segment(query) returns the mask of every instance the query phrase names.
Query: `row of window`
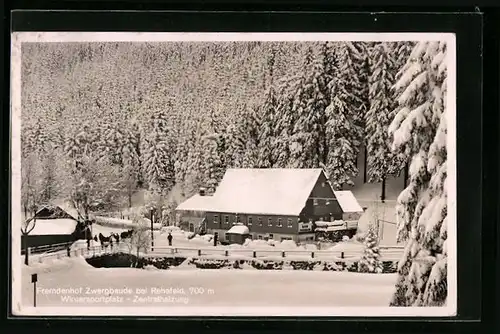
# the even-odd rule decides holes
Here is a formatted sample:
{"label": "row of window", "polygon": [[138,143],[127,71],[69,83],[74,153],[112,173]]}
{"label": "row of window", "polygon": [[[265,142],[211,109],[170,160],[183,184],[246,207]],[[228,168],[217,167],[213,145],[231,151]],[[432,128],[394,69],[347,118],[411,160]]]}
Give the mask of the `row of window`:
{"label": "row of window", "polygon": [[[245,225],[250,226],[254,225],[253,224],[253,217],[249,216]],[[283,227],[283,219],[278,217],[276,225],[278,227]],[[287,219],[287,225],[288,229],[293,227],[293,222],[291,218]],[[263,226],[263,222],[262,217],[258,217],[257,220],[257,225],[261,227]],[[214,215],[213,220],[214,224],[219,224],[219,219],[218,215]],[[224,224],[229,224],[229,216],[225,214],[224,219]],[[267,223],[269,227],[273,227],[273,223],[272,218],[268,218],[268,222]],[[241,218],[240,216],[236,216],[236,223],[241,223]]]}
{"label": "row of window", "polygon": [[316,206],[321,205],[319,204],[324,205],[330,205],[330,200],[325,200],[321,199],[313,198],[313,205]]}

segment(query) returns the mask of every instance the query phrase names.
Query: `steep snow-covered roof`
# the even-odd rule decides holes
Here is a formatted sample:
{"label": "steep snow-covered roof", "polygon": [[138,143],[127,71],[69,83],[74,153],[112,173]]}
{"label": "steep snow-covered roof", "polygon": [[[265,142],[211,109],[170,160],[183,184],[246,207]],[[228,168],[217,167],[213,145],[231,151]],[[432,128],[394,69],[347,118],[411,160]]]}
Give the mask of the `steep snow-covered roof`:
{"label": "steep snow-covered roof", "polygon": [[202,202],[201,205],[209,208],[213,211],[219,212],[238,213],[284,215],[299,215],[307,200],[322,171],[321,169],[269,169],[228,169],[211,199],[207,202]]}
{"label": "steep snow-covered roof", "polygon": [[236,234],[245,235],[250,233],[249,229],[247,226],[243,225],[236,225],[230,228],[226,233]]}
{"label": "steep snow-covered roof", "polygon": [[196,194],[191,197],[177,206],[176,210],[183,211],[209,211],[213,210],[214,206],[214,200],[213,196],[201,196],[198,194]]}
{"label": "steep snow-covered roof", "polygon": [[57,219],[61,218],[68,219],[76,219],[66,211],[61,208],[60,206],[54,205],[46,205],[41,208],[36,212],[35,216],[36,218],[45,219]]}
{"label": "steep snow-covered roof", "polygon": [[28,235],[67,235],[72,234],[75,230],[77,225],[77,221],[73,219],[69,219],[65,218],[56,219],[50,218],[52,219],[36,219],[34,229]]}
{"label": "steep snow-covered roof", "polygon": [[355,197],[354,196],[352,192],[348,190],[343,190],[345,191],[334,191],[334,194],[343,212],[347,213],[356,212],[363,212],[362,208]]}

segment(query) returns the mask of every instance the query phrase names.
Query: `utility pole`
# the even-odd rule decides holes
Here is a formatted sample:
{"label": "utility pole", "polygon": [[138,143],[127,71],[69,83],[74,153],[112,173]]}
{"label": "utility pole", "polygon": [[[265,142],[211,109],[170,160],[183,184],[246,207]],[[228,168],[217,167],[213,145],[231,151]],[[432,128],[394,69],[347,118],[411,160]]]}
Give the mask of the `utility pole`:
{"label": "utility pole", "polygon": [[36,288],[37,278],[37,274],[35,273],[31,275],[31,281],[33,284],[33,289],[34,293],[33,298],[33,306],[36,307],[36,297],[37,293]]}
{"label": "utility pole", "polygon": [[151,228],[151,248],[153,252],[154,250],[154,239],[153,222],[154,214],[154,210],[152,207],[150,212]]}

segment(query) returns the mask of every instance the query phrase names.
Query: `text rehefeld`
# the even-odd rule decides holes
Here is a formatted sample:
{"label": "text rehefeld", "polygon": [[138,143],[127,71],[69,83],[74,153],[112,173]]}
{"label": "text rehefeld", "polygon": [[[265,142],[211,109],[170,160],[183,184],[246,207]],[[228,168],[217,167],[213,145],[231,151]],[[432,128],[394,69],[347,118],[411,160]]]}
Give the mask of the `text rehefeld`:
{"label": "text rehefeld", "polygon": [[170,295],[185,294],[185,292],[184,288],[177,288],[167,287],[169,288],[161,287],[151,287],[149,290],[151,294],[156,295]]}

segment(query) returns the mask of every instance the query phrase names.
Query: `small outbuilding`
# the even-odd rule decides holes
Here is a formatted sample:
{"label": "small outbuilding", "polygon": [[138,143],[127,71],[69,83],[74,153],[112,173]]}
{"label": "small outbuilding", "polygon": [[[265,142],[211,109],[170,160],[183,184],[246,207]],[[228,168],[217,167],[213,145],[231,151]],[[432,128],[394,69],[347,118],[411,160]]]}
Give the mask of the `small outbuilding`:
{"label": "small outbuilding", "polygon": [[21,235],[21,244],[25,247],[36,247],[46,245],[51,245],[76,241],[76,240],[85,238],[86,228],[78,220],[59,207],[57,206],[46,206],[37,211],[30,224],[35,226],[30,230],[28,235]]}
{"label": "small outbuilding", "polygon": [[229,243],[232,244],[242,244],[244,243],[246,239],[251,239],[250,231],[248,227],[242,224],[237,224],[232,227],[226,232],[226,236]]}

